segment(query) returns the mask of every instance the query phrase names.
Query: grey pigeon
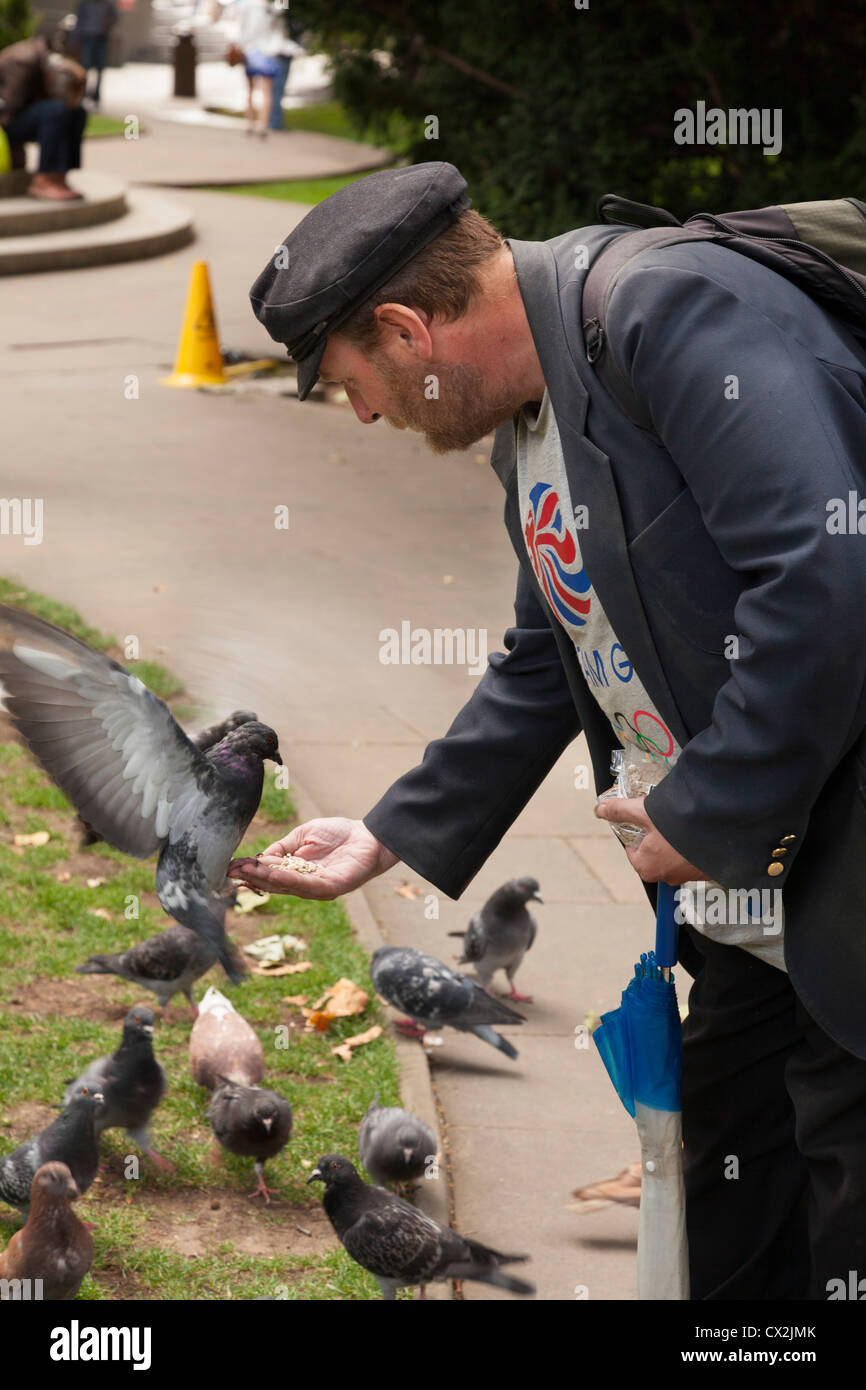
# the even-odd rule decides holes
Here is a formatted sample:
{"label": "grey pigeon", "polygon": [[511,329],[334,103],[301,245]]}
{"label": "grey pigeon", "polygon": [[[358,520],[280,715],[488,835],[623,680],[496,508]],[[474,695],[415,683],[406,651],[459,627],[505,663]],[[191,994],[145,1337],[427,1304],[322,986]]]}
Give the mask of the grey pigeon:
{"label": "grey pigeon", "polygon": [[420,1286],[422,1291],[427,1283],[456,1279],[472,1280],[504,1289],[523,1296],[535,1293],[534,1285],[504,1273],[501,1266],[525,1261],[527,1256],[502,1254],[439,1224],[397,1195],[365,1183],[347,1157],[333,1154],[321,1157],[307,1183],[319,1180],[325,1184],[323,1206],[339,1239],[352,1259],[375,1276],[385,1300],[394,1300],[399,1287]]}
{"label": "grey pigeon", "polygon": [[100,1092],[91,1092],[84,1088],[66,1106],[57,1119],[35,1137],[25,1142],[0,1160],[0,1198],[9,1205],[19,1208],[26,1217],[30,1207],[32,1181],[37,1171],[43,1164],[56,1161],[66,1164],[80,1193],[85,1192],[96,1176],[98,1169],[98,1142],[95,1124],[102,1097]]}
{"label": "grey pigeon", "polygon": [[65,1106],[82,1091],[96,1090],[102,1093],[103,1103],[95,1122],[97,1137],[110,1128],[124,1128],[145,1154],[161,1167],[171,1166],[152,1147],[148,1132],[150,1116],[164,1095],[166,1088],[165,1073],[153,1054],[154,1013],[150,1008],[140,1005],[130,1010],[124,1022],[120,1046],[113,1054],[93,1060],[79,1078],[68,1084],[64,1099]]}
{"label": "grey pigeon", "polygon": [[409,1036],[422,1036],[427,1031],[447,1026],[474,1034],[513,1060],[519,1057],[516,1049],[492,1028],[491,1024],[518,1024],[524,1021],[521,1015],[487,993],[470,977],[459,974],[436,958],[411,948],[385,946],[377,949],[372,958],[370,974],[374,987],[389,1003],[405,1011],[411,1017],[395,1025]]}
{"label": "grey pigeon", "polygon": [[275,1156],[286,1146],[291,1134],[293,1118],[289,1101],[274,1091],[261,1087],[244,1085],[226,1080],[213,1093],[207,1112],[214,1133],[221,1146],[233,1154],[254,1159],[257,1187],[251,1196],[262,1195],[268,1205],[273,1191],[267,1188],[264,1179],[264,1163]]}
{"label": "grey pigeon", "polygon": [[[202,730],[198,733],[190,735],[191,740],[200,751],[206,751],[222,740],[230,732],[244,724],[252,722],[258,722],[256,714],[249,711],[237,710],[223,720]],[[85,847],[103,841],[103,837],[79,817],[79,821],[82,831],[82,843]]]}
{"label": "grey pigeon", "polygon": [[437,1142],[432,1130],[416,1116],[399,1107],[384,1107],[378,1104],[378,1091],[370,1104],[359,1129],[358,1148],[364,1166],[377,1184],[383,1185],[389,1181],[402,1184],[425,1175],[428,1161],[437,1156]]}
{"label": "grey pigeon", "polygon": [[537,926],[527,907],[529,901],[542,902],[539,885],[534,878],[525,877],[511,880],[501,886],[472,918],[466,932],[448,932],[449,937],[464,937],[464,952],[457,964],[473,963],[478,981],[485,989],[489,989],[493,976],[498,969],[504,969],[511,987],[510,998],[516,1002],[532,1002],[532,997],[518,993],[514,984],[514,976],[526,952],[534,943]]}
{"label": "grey pigeon", "polygon": [[87,824],[114,847],[142,859],[159,851],[155,886],[164,911],[217,946],[220,961],[233,981],[240,978],[224,939],[226,869],[258,807],[263,787],[263,759],[281,763],[276,732],[258,721],[242,725],[204,753],[185,734],[165,704],[122,666],[57,628],[25,612],[0,605],[0,672],[5,708],[20,735]]}
{"label": "grey pigeon", "polygon": [[45,1301],[74,1300],[93,1261],[94,1242],[90,1231],[71,1209],[70,1202],[80,1194],[68,1167],[59,1161],[41,1165],[32,1181],[30,1213],[26,1225],[14,1233],[0,1259],[0,1280],[39,1280],[38,1297]]}
{"label": "grey pigeon", "polygon": [[218,956],[218,946],[185,926],[176,925],[120,953],[89,956],[86,962],[76,967],[76,974],[113,974],[155,994],[164,1011],[176,993],[183,993],[189,1001],[194,1017],[198,1014],[192,991],[193,984],[211,968]]}

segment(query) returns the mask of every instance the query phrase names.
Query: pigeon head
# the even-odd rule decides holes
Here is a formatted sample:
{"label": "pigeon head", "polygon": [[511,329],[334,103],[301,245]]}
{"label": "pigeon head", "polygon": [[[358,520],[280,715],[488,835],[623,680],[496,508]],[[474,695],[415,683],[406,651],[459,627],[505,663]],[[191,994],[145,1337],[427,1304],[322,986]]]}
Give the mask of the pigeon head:
{"label": "pigeon head", "polygon": [[154,1031],[155,1013],[147,1006],[139,1005],[130,1010],[124,1022],[123,1035],[125,1041],[136,1041],[142,1039],[152,1039]]}
{"label": "pigeon head", "polygon": [[228,733],[218,746],[220,753],[255,755],[262,760],[269,759],[282,766],[282,759],[279,752],[278,739],[276,732],[268,726],[256,720],[250,720]]}
{"label": "pigeon head", "polygon": [[279,1110],[273,1099],[266,1096],[256,1099],[252,1109],[253,1116],[263,1127],[269,1133],[279,1118]]}
{"label": "pigeon head", "polygon": [[416,1150],[420,1150],[422,1142],[421,1137],[410,1129],[402,1128],[396,1133],[396,1143],[407,1165],[411,1163],[416,1156]]}
{"label": "pigeon head", "polygon": [[337,1154],[331,1154],[320,1157],[306,1184],[310,1185],[313,1181],[322,1181],[328,1189],[337,1186],[349,1184],[360,1179],[354,1166],[350,1160],[344,1156]]}
{"label": "pigeon head", "polygon": [[523,906],[529,901],[543,902],[538,881],[530,877],[521,877],[507,882],[500,891],[505,902],[510,902],[517,906]]}
{"label": "pigeon head", "polygon": [[73,1200],[80,1195],[79,1188],[72,1177],[69,1167],[64,1163],[55,1161],[44,1164],[37,1170],[34,1176],[31,1192],[34,1201],[38,1194],[45,1197],[60,1200]]}
{"label": "pigeon head", "polygon": [[97,1114],[104,1102],[103,1093],[79,1081],[71,1093],[70,1099],[63,1112],[64,1115]]}

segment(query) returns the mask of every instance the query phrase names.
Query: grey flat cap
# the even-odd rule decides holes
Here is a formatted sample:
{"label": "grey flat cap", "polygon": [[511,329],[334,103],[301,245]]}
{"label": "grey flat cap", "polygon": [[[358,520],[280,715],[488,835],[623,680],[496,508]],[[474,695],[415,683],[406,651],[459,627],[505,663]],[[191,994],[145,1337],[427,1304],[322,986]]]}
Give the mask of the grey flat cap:
{"label": "grey flat cap", "polygon": [[347,319],[359,306],[470,206],[465,181],[454,166],[445,162],[429,162],[376,172],[345,186],[312,209],[283,242],[287,255],[274,254],[249,291],[253,310],[274,340],[284,344],[298,366],[298,395],[303,401],[315,383],[329,333]]}

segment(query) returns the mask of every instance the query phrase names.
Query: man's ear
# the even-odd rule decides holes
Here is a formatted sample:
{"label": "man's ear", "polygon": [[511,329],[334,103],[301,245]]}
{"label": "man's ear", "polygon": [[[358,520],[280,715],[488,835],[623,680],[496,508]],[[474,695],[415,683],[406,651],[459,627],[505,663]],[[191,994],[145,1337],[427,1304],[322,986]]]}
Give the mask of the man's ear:
{"label": "man's ear", "polygon": [[386,303],[376,307],[375,315],[380,331],[380,340],[396,359],[411,355],[427,361],[432,357],[432,340],[429,327],[430,319],[424,311],[411,308],[401,303]]}

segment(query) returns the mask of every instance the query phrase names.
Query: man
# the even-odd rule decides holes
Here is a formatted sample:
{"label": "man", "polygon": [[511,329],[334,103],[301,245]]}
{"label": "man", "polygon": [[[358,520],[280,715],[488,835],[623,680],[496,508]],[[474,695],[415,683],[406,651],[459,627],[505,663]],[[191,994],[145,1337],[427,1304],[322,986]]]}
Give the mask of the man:
{"label": "man", "polygon": [[118,14],[114,0],[80,0],[76,10],[73,41],[78,48],[82,65],[86,74],[95,71],[95,83],[87,95],[97,109],[100,103],[102,74],[107,62],[109,41],[112,29],[117,22]]}
{"label": "man", "polygon": [[81,144],[87,116],[81,104],[84,86],[84,75],[78,64],[66,57],[53,52],[43,35],[8,46],[0,52],[0,120],[11,147],[35,141],[40,147],[39,167],[29,183],[28,196],[47,201],[67,201],[79,199],[83,196],[67,183],[67,172],[81,166]]}
{"label": "man", "polygon": [[231,871],[255,886],[323,899],[351,890],[402,860],[450,896],[459,896],[577,732],[586,733],[599,793],[608,785],[611,748],[651,761],[658,781],[647,796],[603,803],[596,814],[645,831],[627,855],[646,885],[709,880],[727,890],[784,891],[784,912],[714,924],[691,911],[680,933],[680,960],[694,977],[684,1035],[684,1155],[693,1298],[826,1298],[830,1281],[866,1264],[866,670],[866,543],[859,534],[837,535],[827,525],[828,505],[863,484],[866,419],[866,354],[844,327],[787,280],[717,244],[678,245],[640,255],[627,269],[608,305],[606,347],[653,423],[638,429],[595,375],[584,345],[581,300],[587,266],[622,228],[586,227],[542,243],[507,242],[468,206],[464,182],[452,165],[428,164],[368,176],[325,201],[294,230],[250,291],[256,314],[297,360],[301,400],[318,378],[342,383],[359,418],[420,430],[434,452],[468,447],[496,427],[492,464],[506,491],[506,523],[520,561],[514,627],[452,727],[360,822],[326,818],[297,828],[271,849],[319,861],[318,875],[301,875],[243,859]]}

